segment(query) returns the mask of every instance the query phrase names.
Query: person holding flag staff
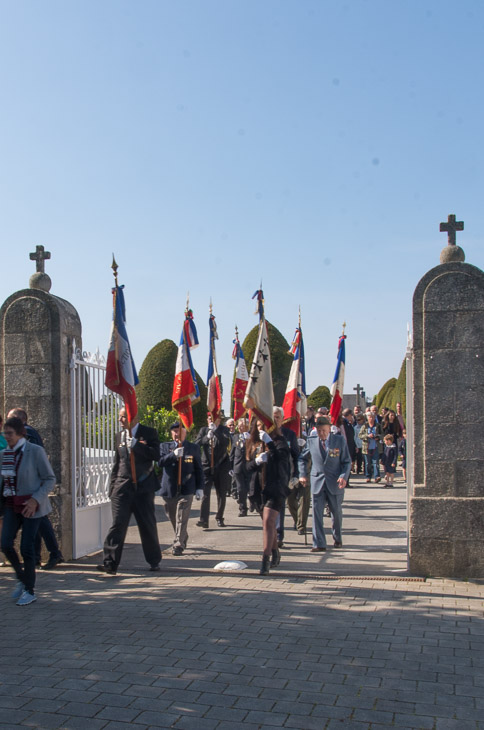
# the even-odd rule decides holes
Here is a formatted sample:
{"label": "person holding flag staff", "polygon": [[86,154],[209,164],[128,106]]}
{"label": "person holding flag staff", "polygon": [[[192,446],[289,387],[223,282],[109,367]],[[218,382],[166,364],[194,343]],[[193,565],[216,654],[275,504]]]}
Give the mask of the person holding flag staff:
{"label": "person holding flag staff", "polygon": [[271,567],[277,567],[280,562],[280,553],[278,547],[276,524],[281,509],[285,503],[286,491],[290,476],[290,452],[286,441],[278,427],[273,428],[270,435],[266,432],[264,423],[259,419],[253,417],[248,438],[246,442],[246,450],[247,470],[251,476],[251,493],[256,502],[260,504],[263,527],[263,551],[260,575],[268,575]]}
{"label": "person holding flag staff", "polygon": [[117,275],[117,265],[113,257],[113,270],[115,281],[113,292],[113,321],[110,345],[108,353],[105,383],[108,388],[123,397],[126,406],[119,410],[119,419],[122,430],[116,434],[114,463],[112,468],[109,494],[112,505],[113,522],[104,542],[104,562],[97,566],[98,570],[113,575],[117,572],[131,515],[135,516],[140,535],[145,558],[151,570],[159,570],[161,554],[157,531],[154,504],[154,494],[159,488],[153,462],[159,458],[159,439],[155,429],[138,424],[136,394],[134,389],[138,379],[127,336],[123,287],[118,286]]}
{"label": "person holding flag staff", "polygon": [[172,441],[161,444],[159,466],[163,468],[163,473],[160,493],[165,502],[165,510],[172,524],[175,533],[172,551],[173,555],[182,555],[187,545],[188,537],[187,527],[194,495],[199,501],[203,495],[204,479],[199,446],[186,440],[186,430],[182,423],[176,420],[170,427]]}
{"label": "person holding flag staff", "polygon": [[229,448],[231,444],[230,432],[226,426],[222,425],[220,414],[214,421],[211,413],[207,413],[207,426],[201,428],[194,442],[201,447],[201,459],[205,482],[204,491],[201,504],[200,517],[197,526],[208,529],[210,513],[210,498],[212,486],[215,487],[217,499],[217,511],[215,516],[218,527],[225,527],[224,515],[227,493],[230,489],[231,481],[230,471]]}

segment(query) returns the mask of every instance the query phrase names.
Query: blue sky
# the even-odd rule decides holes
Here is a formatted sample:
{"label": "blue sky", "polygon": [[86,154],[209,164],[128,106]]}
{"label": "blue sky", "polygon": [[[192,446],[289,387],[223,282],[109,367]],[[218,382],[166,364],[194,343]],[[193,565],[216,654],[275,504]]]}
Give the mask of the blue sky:
{"label": "blue sky", "polygon": [[58,1],[0,1],[0,238],[3,263],[0,298],[26,286],[33,267],[28,255],[40,243],[53,253],[46,267],[53,280],[52,293],[72,301],[82,319],[84,348],[107,350],[111,316],[111,254],[115,252],[126,297],[129,337],[138,369],[150,348],[165,337],[179,341],[187,290],[202,344],[193,354],[195,367],[205,378],[208,359],[208,309],[211,296],[220,336],[216,353],[224,384],[232,381],[232,339],[236,322],[243,338],[257,322],[251,297],[262,278],[267,317],[291,341],[301,305],[309,391],[332,380],[342,322],[347,321],[346,393],[359,381],[372,396],[389,377],[397,376],[404,355],[413,291],[421,276],[437,263],[446,239],[438,224],[454,212],[466,228],[458,237],[468,262],[483,268],[484,256],[479,240],[483,193],[483,66],[484,4],[473,0],[347,0],[312,0]]}

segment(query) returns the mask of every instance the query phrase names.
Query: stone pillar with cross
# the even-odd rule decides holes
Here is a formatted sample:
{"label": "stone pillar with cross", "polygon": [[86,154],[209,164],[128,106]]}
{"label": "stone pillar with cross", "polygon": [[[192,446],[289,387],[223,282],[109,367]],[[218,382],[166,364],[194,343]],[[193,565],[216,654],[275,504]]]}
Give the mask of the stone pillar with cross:
{"label": "stone pillar with cross", "polygon": [[7,298],[0,310],[0,412],[4,417],[12,408],[21,407],[28,413],[28,422],[39,431],[56,477],[56,484],[51,500],[53,511],[51,518],[58,535],[64,557],[68,560],[72,553],[72,530],[71,459],[70,436],[71,428],[70,409],[71,403],[69,363],[71,355],[73,338],[81,348],[81,324],[77,311],[70,303],[50,293],[51,279],[45,272],[45,260],[50,259],[50,253],[45,251],[43,246],[38,246],[30,258],[36,262],[36,271],[30,278],[30,288],[18,291]]}
{"label": "stone pillar with cross", "polygon": [[409,568],[414,574],[462,578],[484,578],[484,453],[482,447],[484,439],[484,272],[466,262],[463,250],[455,244],[455,232],[463,229],[463,222],[455,222],[455,216],[449,216],[448,222],[441,224],[441,230],[449,234],[449,244],[441,254],[441,264],[431,269],[418,283],[413,300],[413,393],[407,393],[407,401],[413,403],[413,492],[409,500]]}

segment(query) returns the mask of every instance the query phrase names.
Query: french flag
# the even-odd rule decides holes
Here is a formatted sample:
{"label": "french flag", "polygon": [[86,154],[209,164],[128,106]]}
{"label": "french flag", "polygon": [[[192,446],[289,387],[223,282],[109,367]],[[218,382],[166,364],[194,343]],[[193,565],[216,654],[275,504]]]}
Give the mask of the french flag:
{"label": "french flag", "polygon": [[296,433],[298,437],[301,435],[301,422],[306,412],[307,408],[305,378],[305,370],[304,347],[301,327],[299,326],[296,330],[289,353],[293,355],[293,360],[287,386],[283,404],[284,416],[284,422],[287,427]]}
{"label": "french flag", "polygon": [[219,416],[222,405],[222,397],[219,376],[217,370],[215,350],[215,339],[218,339],[218,335],[214,316],[210,313],[209,324],[210,332],[209,355],[209,359],[207,381],[207,409],[211,414],[214,422]]}
{"label": "french flag", "polygon": [[190,350],[196,348],[199,344],[195,325],[193,319],[193,312],[188,308],[185,313],[185,319],[182,330],[178,351],[172,397],[172,406],[178,413],[180,418],[187,430],[190,430],[193,424],[193,418],[192,405],[199,401],[200,396],[192,361]]}
{"label": "french flag", "polygon": [[139,382],[130,347],[126,329],[125,300],[124,302],[123,286],[116,286],[113,290],[113,319],[106,367],[105,384],[111,391],[120,395],[123,399],[129,424],[134,420],[138,411],[135,387]]}
{"label": "french flag", "polygon": [[245,415],[247,411],[243,403],[247,387],[248,379],[249,378],[245,360],[237,332],[236,337],[233,342],[235,346],[231,357],[236,361],[235,368],[235,374],[233,392],[233,418],[237,420]]}
{"label": "french flag", "polygon": [[345,369],[345,341],[346,337],[343,333],[339,339],[338,348],[337,364],[331,391],[332,400],[330,408],[331,424],[336,424],[340,415],[342,405],[344,381]]}

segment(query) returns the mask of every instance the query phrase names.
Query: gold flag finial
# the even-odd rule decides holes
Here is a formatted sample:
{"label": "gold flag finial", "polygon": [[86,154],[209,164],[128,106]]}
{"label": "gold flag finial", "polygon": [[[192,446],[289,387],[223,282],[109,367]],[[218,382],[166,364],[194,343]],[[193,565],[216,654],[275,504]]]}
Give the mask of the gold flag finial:
{"label": "gold flag finial", "polygon": [[185,312],[187,313],[189,310],[189,292],[187,292],[186,307]]}
{"label": "gold flag finial", "polygon": [[238,328],[236,324],[235,326],[235,337],[237,341],[238,339]]}
{"label": "gold flag finial", "polygon": [[117,276],[118,267],[117,263],[115,259],[114,252],[113,255],[113,259],[111,267],[113,271],[113,273],[115,280],[115,284],[117,288],[118,285],[118,274]]}
{"label": "gold flag finial", "polygon": [[299,304],[299,314],[298,323],[300,329],[301,327],[301,307]]}
{"label": "gold flag finial", "polygon": [[344,321],[342,325],[343,330],[342,332],[342,336],[346,335],[345,334],[346,322]]}
{"label": "gold flag finial", "polygon": [[210,296],[209,311],[210,315],[212,315],[212,299]]}

